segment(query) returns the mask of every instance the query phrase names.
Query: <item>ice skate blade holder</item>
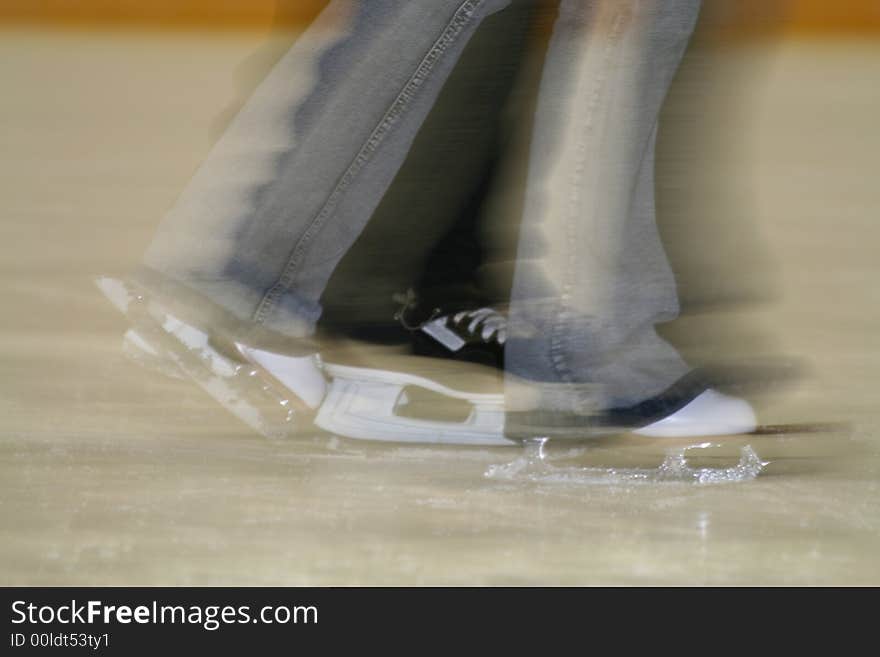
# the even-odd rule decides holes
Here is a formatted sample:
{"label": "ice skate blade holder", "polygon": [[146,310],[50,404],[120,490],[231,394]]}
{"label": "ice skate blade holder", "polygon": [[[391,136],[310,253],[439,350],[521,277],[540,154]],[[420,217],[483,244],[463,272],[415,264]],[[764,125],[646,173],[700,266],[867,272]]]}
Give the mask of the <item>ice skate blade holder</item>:
{"label": "ice skate blade holder", "polygon": [[[519,444],[504,436],[504,394],[466,392],[454,389],[427,378],[405,373],[325,363],[324,370],[332,378],[328,393],[317,414],[315,424],[328,432],[350,438],[391,442],[486,446],[511,446]],[[413,389],[420,389],[470,406],[471,410],[463,420],[458,422],[413,417],[405,414]]]}

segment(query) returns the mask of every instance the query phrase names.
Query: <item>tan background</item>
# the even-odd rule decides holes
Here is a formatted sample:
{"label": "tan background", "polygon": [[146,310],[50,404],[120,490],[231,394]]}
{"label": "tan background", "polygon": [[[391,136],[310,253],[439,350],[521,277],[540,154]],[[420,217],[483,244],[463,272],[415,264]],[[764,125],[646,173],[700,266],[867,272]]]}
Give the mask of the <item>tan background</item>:
{"label": "tan background", "polygon": [[[713,486],[684,482],[614,480],[612,467],[656,468],[669,444],[627,437],[551,454],[551,472],[528,471],[510,481],[485,477],[485,471],[521,458],[518,449],[457,449],[366,443],[309,435],[283,442],[266,441],[235,421],[196,386],[142,370],[125,360],[119,345],[127,324],[94,289],[93,276],[124,273],[140,258],[160,221],[241,103],[296,37],[296,30],[188,30],[45,29],[50,20],[123,19],[144,23],[249,24],[269,28],[273,2],[0,0],[2,16],[29,17],[39,25],[7,27],[0,36],[0,573],[0,585],[709,584],[880,584],[880,425],[876,389],[880,376],[880,295],[877,154],[880,150],[880,40],[848,31],[877,25],[864,3],[828,2],[828,21],[817,20],[826,3],[804,2],[782,4],[708,1],[704,18],[751,28],[739,34],[822,25],[822,38],[743,39],[716,49],[715,32],[706,28],[693,43],[668,102],[658,181],[664,212],[722,232],[710,240],[671,240],[669,244],[711,244],[739,237],[747,223],[772,262],[772,301],[689,317],[711,337],[742,320],[771,342],[771,352],[806,358],[811,375],[790,390],[757,401],[764,422],[846,421],[852,425],[830,434],[751,437],[704,450],[696,463],[728,468],[746,441],[768,465],[756,480]],[[753,275],[746,248],[737,248],[743,259],[734,281]],[[312,2],[292,6],[303,21]]]}

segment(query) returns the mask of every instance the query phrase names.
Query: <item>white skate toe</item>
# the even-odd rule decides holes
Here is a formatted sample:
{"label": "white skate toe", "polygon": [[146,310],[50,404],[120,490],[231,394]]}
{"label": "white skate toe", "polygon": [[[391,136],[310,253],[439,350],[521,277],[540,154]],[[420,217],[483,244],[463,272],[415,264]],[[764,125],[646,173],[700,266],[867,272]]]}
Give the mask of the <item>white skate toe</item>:
{"label": "white skate toe", "polygon": [[636,434],[651,437],[667,438],[741,434],[753,432],[757,427],[756,416],[750,404],[744,400],[726,395],[709,388],[678,411],[654,423],[633,431]]}
{"label": "white skate toe", "polygon": [[304,356],[293,356],[275,353],[249,347],[236,342],[237,349],[249,360],[257,364],[281,383],[311,409],[317,409],[324,398],[327,388],[327,383],[316,357],[312,355]]}

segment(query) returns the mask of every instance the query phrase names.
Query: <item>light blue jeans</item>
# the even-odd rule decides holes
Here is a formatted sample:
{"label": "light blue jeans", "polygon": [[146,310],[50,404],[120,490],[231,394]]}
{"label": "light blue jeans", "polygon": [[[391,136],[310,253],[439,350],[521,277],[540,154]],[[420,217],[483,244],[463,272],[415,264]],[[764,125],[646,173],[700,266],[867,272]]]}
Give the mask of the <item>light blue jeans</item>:
{"label": "light blue jeans", "polygon": [[[335,0],[281,59],[223,135],[162,224],[145,257],[142,281],[160,294],[179,295],[180,290],[221,310],[256,340],[269,336],[299,338],[312,334],[321,311],[319,300],[332,272],[368,222],[403,163],[420,128],[468,42],[485,18],[506,8],[512,0]],[[546,57],[534,123],[526,196],[513,289],[507,359],[515,405],[569,408],[635,404],[664,390],[689,370],[676,351],[655,333],[655,324],[674,318],[678,311],[675,283],[655,227],[653,192],[654,143],[660,109],[699,12],[699,0],[562,0]],[[521,380],[542,382],[522,395]]]}

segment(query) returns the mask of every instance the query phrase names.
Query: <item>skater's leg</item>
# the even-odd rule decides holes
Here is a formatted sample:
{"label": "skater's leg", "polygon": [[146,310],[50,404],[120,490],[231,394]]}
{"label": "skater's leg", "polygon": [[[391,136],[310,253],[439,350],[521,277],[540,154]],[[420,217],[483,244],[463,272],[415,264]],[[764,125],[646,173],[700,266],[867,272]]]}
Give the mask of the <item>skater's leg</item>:
{"label": "skater's leg", "polygon": [[362,234],[336,268],[322,298],[321,326],[365,337],[394,339],[403,329],[394,317],[401,305],[393,300],[398,293],[414,287],[419,306],[412,314],[412,322],[436,308],[463,309],[485,304],[475,279],[483,256],[480,232],[483,205],[504,152],[510,125],[510,97],[517,82],[539,4],[533,0],[514,0],[508,8],[486,19],[468,44],[416,138],[405,161]]}
{"label": "skater's leg", "polygon": [[[662,392],[689,371],[677,352],[656,334],[654,324],[672,319],[677,313],[676,287],[654,223],[653,179],[654,143],[659,111],[692,31],[699,9],[699,0],[644,1],[640,0],[563,0],[548,54],[537,114],[525,213],[515,278],[507,362],[513,375],[509,389],[510,405],[581,411],[634,405]],[[519,376],[551,385],[521,387]]]}
{"label": "skater's leg", "polygon": [[309,335],[320,312],[318,300],[332,270],[371,216],[402,163],[415,136],[467,42],[484,17],[506,6],[510,0],[378,0],[367,2],[335,1],[274,69],[229,128],[166,219],[147,254],[142,279],[156,292],[173,286],[172,298],[182,287],[222,309],[243,326],[294,337]]}

